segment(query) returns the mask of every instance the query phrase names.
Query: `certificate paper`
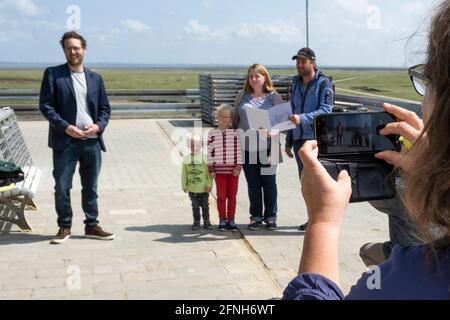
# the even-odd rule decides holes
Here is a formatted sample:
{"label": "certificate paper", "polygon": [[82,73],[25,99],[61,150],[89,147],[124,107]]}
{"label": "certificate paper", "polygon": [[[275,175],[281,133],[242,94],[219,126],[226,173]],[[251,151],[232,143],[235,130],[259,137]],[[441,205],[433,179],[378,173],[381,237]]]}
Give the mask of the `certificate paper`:
{"label": "certificate paper", "polygon": [[279,105],[277,105],[272,108],[268,110],[268,113],[271,125],[271,130],[278,130],[281,132],[290,130],[295,128],[295,125],[288,118],[293,115],[292,110],[291,102],[287,102]]}
{"label": "certificate paper", "polygon": [[245,107],[245,112],[246,112],[250,128],[257,130],[262,128],[269,130],[278,130],[281,132],[290,130],[295,128],[295,125],[288,119],[292,114],[292,109],[291,104],[289,102],[277,105],[268,110],[266,110],[250,107],[249,106]]}

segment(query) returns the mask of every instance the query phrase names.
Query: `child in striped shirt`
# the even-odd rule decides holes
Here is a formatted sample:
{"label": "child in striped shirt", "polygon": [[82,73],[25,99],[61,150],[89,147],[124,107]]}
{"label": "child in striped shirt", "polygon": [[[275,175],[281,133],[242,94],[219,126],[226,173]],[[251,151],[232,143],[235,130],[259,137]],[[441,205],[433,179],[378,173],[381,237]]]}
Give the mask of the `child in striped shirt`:
{"label": "child in striped shirt", "polygon": [[219,107],[216,112],[218,123],[218,128],[210,131],[208,135],[208,167],[211,177],[215,179],[217,191],[217,205],[220,217],[220,221],[218,229],[221,231],[229,230],[236,233],[237,229],[235,222],[236,198],[238,187],[239,177],[242,166],[242,159],[240,141],[237,130],[231,128],[232,122],[233,110],[231,106],[224,104]]}

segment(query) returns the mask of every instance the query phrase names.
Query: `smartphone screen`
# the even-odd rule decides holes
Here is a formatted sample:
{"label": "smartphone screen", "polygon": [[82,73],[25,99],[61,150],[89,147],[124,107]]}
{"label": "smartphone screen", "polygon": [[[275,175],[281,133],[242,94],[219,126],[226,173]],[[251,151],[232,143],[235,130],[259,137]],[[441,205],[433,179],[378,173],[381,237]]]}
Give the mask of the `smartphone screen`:
{"label": "smartphone screen", "polygon": [[380,130],[384,128],[388,123],[395,122],[394,117],[385,112],[370,112],[368,113],[339,113],[323,114],[316,117],[314,121],[315,133],[315,137],[318,142],[319,150],[319,155],[323,156],[336,155],[377,153],[386,150],[400,150],[400,143],[397,136],[383,136],[379,134]]}

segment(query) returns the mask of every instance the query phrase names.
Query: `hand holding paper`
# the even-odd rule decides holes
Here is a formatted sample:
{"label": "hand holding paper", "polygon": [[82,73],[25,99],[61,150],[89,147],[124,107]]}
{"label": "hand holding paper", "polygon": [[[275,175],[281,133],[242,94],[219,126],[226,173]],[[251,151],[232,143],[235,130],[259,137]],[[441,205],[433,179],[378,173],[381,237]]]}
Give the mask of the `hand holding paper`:
{"label": "hand holding paper", "polygon": [[249,123],[250,128],[257,130],[263,128],[264,128],[270,131],[272,130],[287,131],[295,128],[295,126],[289,119],[292,114],[292,108],[290,102],[277,105],[268,110],[266,110],[250,107],[246,107],[245,110]]}

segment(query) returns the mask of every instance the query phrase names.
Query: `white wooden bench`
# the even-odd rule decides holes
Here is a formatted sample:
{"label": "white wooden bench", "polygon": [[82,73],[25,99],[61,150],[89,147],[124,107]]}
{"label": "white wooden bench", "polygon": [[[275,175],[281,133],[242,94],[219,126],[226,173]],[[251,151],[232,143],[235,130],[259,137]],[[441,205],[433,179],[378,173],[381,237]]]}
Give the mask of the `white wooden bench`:
{"label": "white wooden bench", "polygon": [[31,231],[32,229],[26,219],[25,214],[25,210],[37,210],[37,207],[33,200],[37,190],[39,183],[41,172],[37,167],[32,166],[32,160],[28,149],[26,145],[13,110],[9,108],[0,109],[0,158],[5,161],[11,162],[21,167],[25,174],[25,180],[15,184],[13,189],[6,191],[0,192],[0,231],[5,231],[9,228],[11,223],[17,225],[22,231]]}

